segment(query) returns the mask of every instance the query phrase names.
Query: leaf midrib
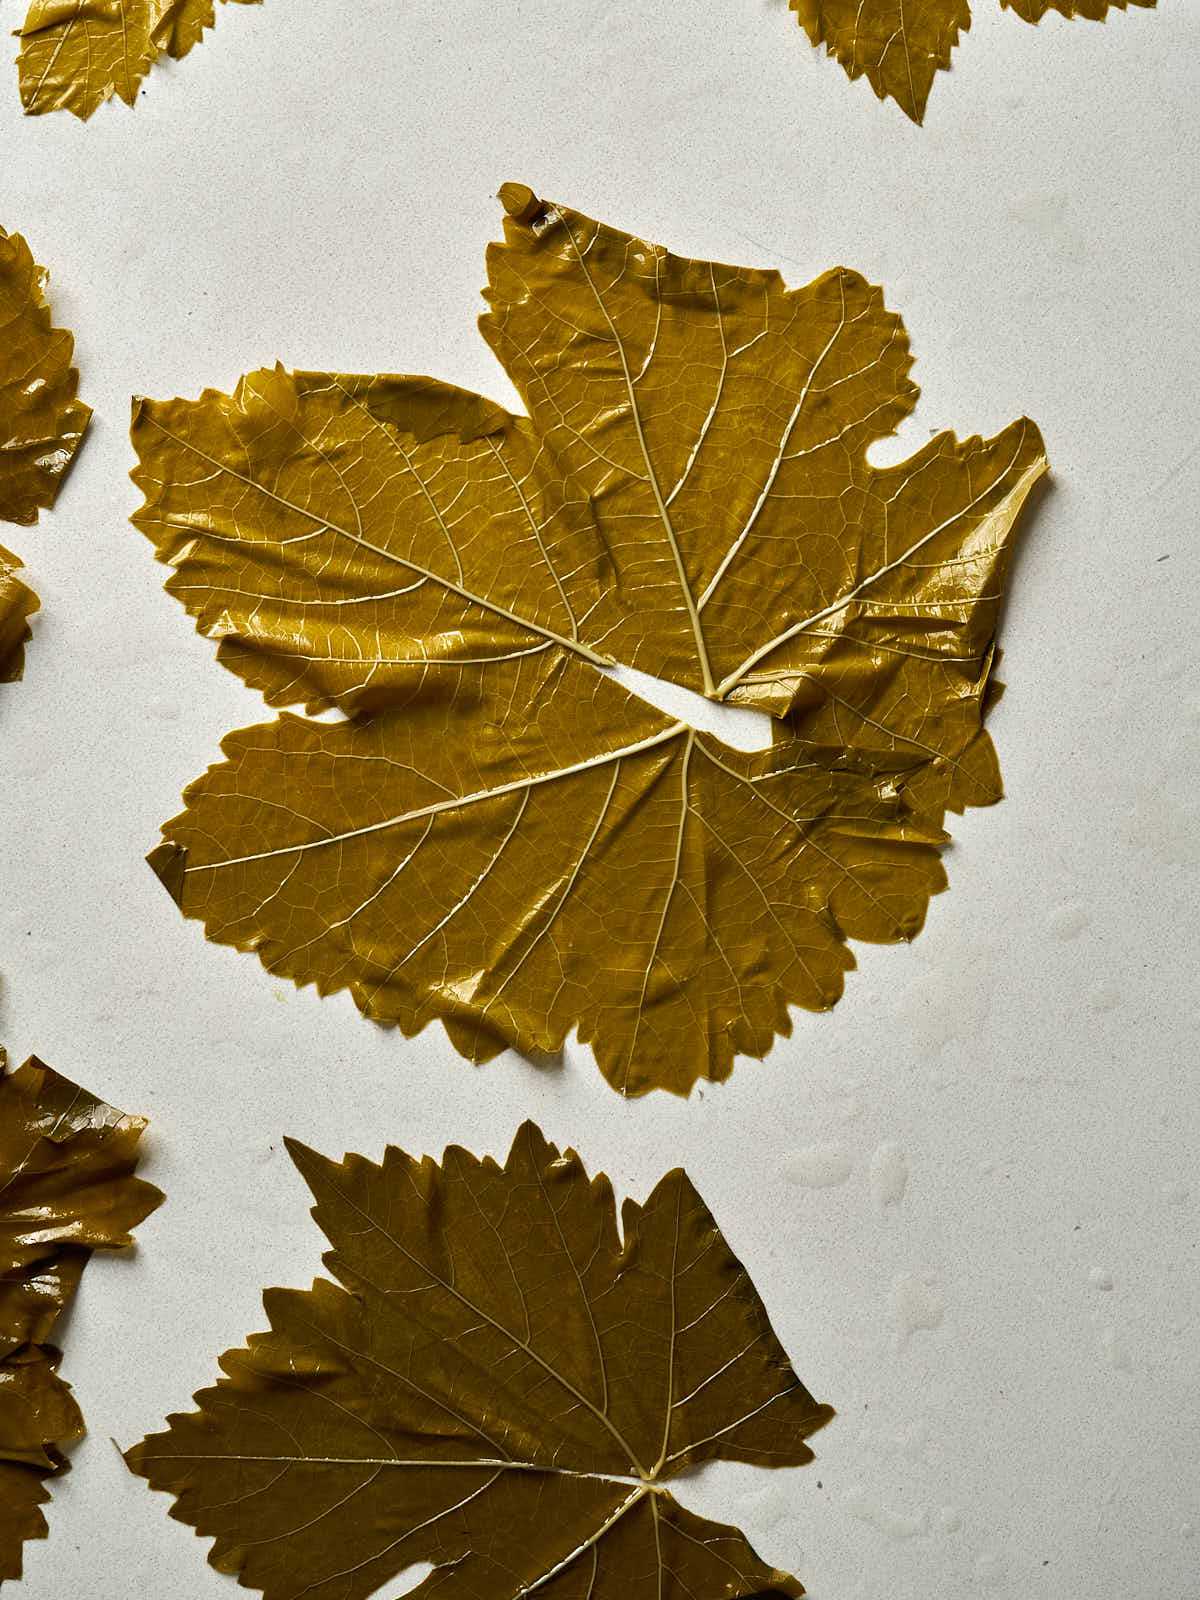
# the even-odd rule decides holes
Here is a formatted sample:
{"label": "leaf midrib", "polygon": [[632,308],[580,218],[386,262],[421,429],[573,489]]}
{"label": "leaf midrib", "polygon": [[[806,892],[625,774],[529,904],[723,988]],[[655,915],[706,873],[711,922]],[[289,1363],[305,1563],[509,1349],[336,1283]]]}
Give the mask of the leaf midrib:
{"label": "leaf midrib", "polygon": [[611,665],[610,661],[578,640],[562,635],[540,623],[528,619],[409,558],[400,555],[268,488],[250,475],[242,472],[169,429],[147,410],[144,418],[166,437],[218,470],[251,488],[284,508],[313,522],[316,527],[342,537],[381,558],[394,563],[450,590],[469,602],[490,611],[521,628],[550,640],[601,668]]}

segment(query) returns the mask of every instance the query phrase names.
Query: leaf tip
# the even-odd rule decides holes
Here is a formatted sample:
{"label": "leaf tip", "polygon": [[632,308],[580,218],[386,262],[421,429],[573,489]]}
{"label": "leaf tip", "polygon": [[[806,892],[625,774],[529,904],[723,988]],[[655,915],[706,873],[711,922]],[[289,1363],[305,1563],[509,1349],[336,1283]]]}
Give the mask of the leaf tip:
{"label": "leaf tip", "polygon": [[285,1135],[283,1141],[285,1150],[312,1193],[316,1196],[318,1179],[323,1170],[336,1167],[337,1163],[331,1161],[309,1146],[292,1136]]}
{"label": "leaf tip", "polygon": [[187,858],[187,850],[173,841],[164,840],[146,856],[146,860],[175,903],[182,909],[184,880]]}
{"label": "leaf tip", "polygon": [[517,223],[526,226],[531,224],[545,211],[545,203],[526,185],[515,182],[506,182],[500,186],[497,197],[501,202],[507,215]]}

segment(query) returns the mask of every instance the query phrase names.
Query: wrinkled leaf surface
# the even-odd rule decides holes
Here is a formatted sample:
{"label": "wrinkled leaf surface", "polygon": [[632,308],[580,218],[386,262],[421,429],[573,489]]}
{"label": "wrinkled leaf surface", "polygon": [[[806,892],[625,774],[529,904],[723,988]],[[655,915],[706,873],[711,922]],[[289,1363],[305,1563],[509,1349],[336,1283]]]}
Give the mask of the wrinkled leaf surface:
{"label": "wrinkled leaf surface", "polygon": [[537,1591],[550,1600],[721,1600],[767,1592],[801,1595],[797,1580],[764,1565],[737,1530],[688,1513],[663,1486],[690,1466],[715,1457],[763,1466],[799,1465],[812,1459],[805,1439],[833,1415],[800,1384],[745,1271],[682,1170],[664,1176],[644,1206],[625,1202],[620,1240],[612,1188],[525,1123],[503,1168],[451,1146],[440,1165],[389,1148],[380,1166],[352,1154],[337,1164],[294,1142],[288,1148],[317,1200],[313,1215],[334,1246],[324,1259],[337,1284],[318,1278],[310,1291],[271,1290],[263,1297],[271,1328],[220,1359],[225,1378],[194,1396],[198,1407],[127,1453],[131,1469],[178,1498],[172,1514],[212,1540],[211,1564],[275,1600],[364,1600],[416,1561],[436,1568],[414,1593],[454,1600],[510,1600]]}
{"label": "wrinkled leaf surface", "polygon": [[58,1317],[74,1295],[92,1250],[130,1247],[132,1229],[162,1201],[160,1191],[134,1176],[144,1120],[118,1113],[34,1058],[10,1074],[0,1051],[0,1579],[20,1577],[23,1541],[46,1536],[47,1526],[40,1508],[50,1497],[43,1480],[66,1469],[65,1449],[84,1434],[83,1420],[68,1386],[57,1374],[60,1354],[48,1341]]}
{"label": "wrinkled leaf surface", "polygon": [[[85,120],[105,101],[116,96],[133,107],[141,84],[154,62],[164,54],[181,60],[215,22],[214,0],[32,0],[20,37],[18,67],[21,101],[28,115],[64,109]],[[233,4],[257,4],[260,0],[233,0]]]}
{"label": "wrinkled leaf surface", "polygon": [[[296,982],[350,990],[366,1015],[413,1032],[440,1016],[461,1052],[482,1061],[506,1046],[555,1052],[575,1026],[613,1085],[628,1094],[726,1076],[737,1052],[761,1056],[789,1025],[787,1006],[829,1007],[841,993],[849,939],[911,939],[943,880],[943,812],[999,798],[997,762],[982,723],[1015,517],[1046,463],[1037,427],[1022,419],[991,440],[938,435],[902,466],[874,469],[865,451],[914,405],[907,337],[878,290],[842,268],[790,292],[777,275],[681,258],[510,186],[506,243],[491,249],[484,332],[529,406],[527,418],[428,379],[259,371],[228,395],[135,404],[133,435],[145,503],[134,519],[174,570],[168,584],[231,668],[276,704],[347,712],[341,723],[285,717],[227,738],[224,762],[192,785],[151,860],[187,915]],[[779,719],[770,750],[747,756],[648,707],[598,668],[611,659]]]}
{"label": "wrinkled leaf surface", "polygon": [[78,374],[72,365],[74,344],[70,333],[53,327],[45,290],[47,273],[35,263],[24,237],[0,230],[0,520],[23,524],[36,523],[40,509],[52,505],[89,422],[91,409],[77,399]]}
{"label": "wrinkled leaf surface", "polygon": [[[938,71],[947,68],[960,34],[970,28],[971,13],[968,0],[790,0],[790,5],[814,46],[824,45],[827,54],[839,60],[852,80],[864,74],[879,98],[892,97],[912,120],[922,123],[931,87]],[[1000,0],[1001,5],[1034,24],[1052,9],[1066,16],[1103,20],[1111,9],[1125,9],[1128,5],[1153,7],[1157,0]]]}

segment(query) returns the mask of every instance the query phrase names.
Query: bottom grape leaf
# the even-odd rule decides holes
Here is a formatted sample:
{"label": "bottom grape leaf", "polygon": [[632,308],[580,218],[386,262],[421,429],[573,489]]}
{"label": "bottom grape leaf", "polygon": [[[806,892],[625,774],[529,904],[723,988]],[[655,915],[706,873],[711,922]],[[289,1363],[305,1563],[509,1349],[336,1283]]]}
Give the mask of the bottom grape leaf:
{"label": "bottom grape leaf", "polygon": [[57,1374],[60,1352],[47,1341],[61,1312],[73,1297],[92,1250],[128,1248],[131,1230],[161,1202],[161,1191],[133,1176],[144,1121],[113,1110],[33,1058],[9,1075],[0,1050],[0,1581],[21,1576],[23,1542],[48,1533],[41,1507],[50,1497],[43,1480],[66,1470],[65,1449],[84,1435],[84,1423],[68,1386]]}
{"label": "bottom grape leaf", "polygon": [[318,1278],[309,1291],[270,1289],[263,1298],[271,1329],[221,1357],[224,1378],[195,1396],[197,1407],[126,1453],[130,1469],[177,1498],[171,1514],[213,1540],[210,1563],[274,1600],[363,1600],[417,1561],[435,1568],[413,1593],[453,1600],[509,1600],[539,1591],[547,1600],[730,1600],[770,1591],[800,1596],[800,1583],[761,1561],[738,1530],[688,1513],[664,1488],[668,1479],[715,1457],[764,1466],[800,1465],[813,1459],[806,1439],[833,1415],[798,1380],[750,1280],[683,1171],[668,1172],[643,1206],[626,1200],[619,1234],[612,1187],[525,1123],[503,1167],[450,1146],[440,1164],[388,1148],[380,1165],[350,1154],[339,1164],[289,1140],[289,1151],[317,1200],[313,1214],[334,1247],[323,1259],[337,1283]]}

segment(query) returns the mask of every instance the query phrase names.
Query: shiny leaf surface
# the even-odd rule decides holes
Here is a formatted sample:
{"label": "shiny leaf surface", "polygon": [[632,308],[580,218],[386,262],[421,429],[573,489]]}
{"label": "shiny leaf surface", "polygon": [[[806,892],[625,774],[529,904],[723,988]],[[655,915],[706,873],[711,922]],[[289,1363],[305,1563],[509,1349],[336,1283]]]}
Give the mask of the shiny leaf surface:
{"label": "shiny leaf surface", "polygon": [[0,1051],[0,1579],[20,1576],[22,1542],[47,1534],[41,1506],[49,1497],[43,1480],[66,1469],[64,1450],[84,1434],[83,1420],[68,1387],[58,1376],[59,1351],[47,1342],[60,1315],[73,1296],[92,1251],[129,1248],[132,1229],[162,1201],[161,1192],[134,1176],[144,1121],[113,1110],[33,1058],[10,1074]]}
{"label": "shiny leaf surface", "polygon": [[[1038,430],[1024,419],[989,441],[938,435],[902,466],[874,469],[865,454],[915,403],[905,330],[874,288],[842,268],[789,292],[776,274],[687,260],[509,186],[506,243],[491,250],[484,331],[530,407],[526,418],[428,379],[260,371],[229,396],[135,404],[133,434],[145,503],[134,519],[173,570],[169,585],[231,668],[276,704],[348,712],[341,724],[284,718],[227,738],[224,762],[194,784],[151,860],[187,915],[295,982],[350,989],[365,1014],[413,1033],[438,1016],[463,1054],[482,1061],[509,1044],[529,1052],[557,1051],[574,1026],[622,1093],[727,1076],[737,1052],[764,1055],[794,1004],[821,1010],[836,1001],[851,961],[845,939],[907,940],[945,880],[938,856],[944,811],[999,798],[999,770],[982,722],[1015,518],[1046,463]],[[611,659],[778,718],[771,750],[748,757],[647,707],[601,670]]]}
{"label": "shiny leaf surface", "polygon": [[[21,101],[28,115],[64,109],[85,120],[106,100],[116,97],[133,107],[142,82],[154,62],[164,54],[181,60],[215,22],[215,0],[32,0],[20,37],[18,67]],[[232,4],[258,4],[261,0],[232,0]]]}
{"label": "shiny leaf surface", "polygon": [[764,1565],[737,1530],[688,1513],[664,1486],[691,1465],[717,1458],[776,1468],[810,1461],[806,1439],[832,1416],[797,1379],[750,1280],[683,1171],[669,1172],[643,1206],[625,1202],[620,1239],[612,1188],[525,1123],[503,1167],[451,1146],[440,1164],[389,1148],[380,1166],[352,1154],[337,1164],[296,1143],[288,1146],[316,1201],[313,1214],[334,1247],[323,1259],[337,1284],[319,1278],[308,1292],[272,1289],[263,1297],[271,1328],[220,1359],[225,1378],[194,1396],[198,1407],[127,1453],[131,1468],[177,1498],[172,1514],[213,1540],[210,1562],[272,1600],[364,1600],[416,1561],[435,1568],[413,1593],[455,1600],[505,1600],[539,1591],[549,1600],[730,1600],[767,1591],[801,1595],[797,1580]]}
{"label": "shiny leaf surface", "polygon": [[0,231],[0,520],[23,524],[36,523],[40,509],[51,506],[83,437],[92,412],[77,397],[78,374],[72,365],[73,339],[69,332],[53,327],[45,292],[47,273],[35,263],[24,237]]}
{"label": "shiny leaf surface", "polygon": [[[937,72],[948,67],[961,33],[969,30],[971,17],[968,0],[790,0],[790,5],[814,46],[825,45],[826,53],[838,59],[852,80],[864,74],[879,98],[891,97],[917,124],[923,121],[928,97]],[[999,0],[1002,5],[1034,24],[1052,9],[1065,16],[1103,20],[1111,9],[1125,9],[1127,5],[1153,7],[1157,0]]]}

